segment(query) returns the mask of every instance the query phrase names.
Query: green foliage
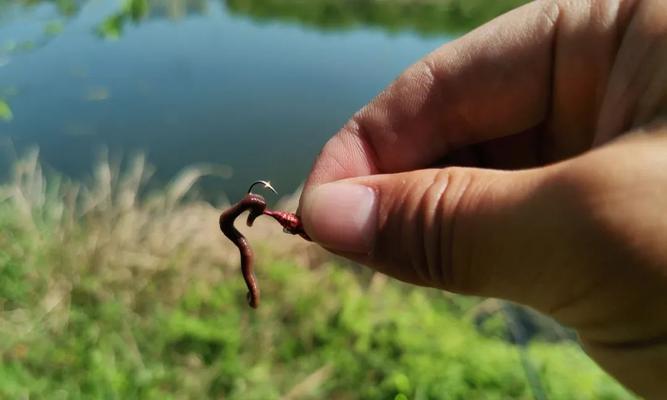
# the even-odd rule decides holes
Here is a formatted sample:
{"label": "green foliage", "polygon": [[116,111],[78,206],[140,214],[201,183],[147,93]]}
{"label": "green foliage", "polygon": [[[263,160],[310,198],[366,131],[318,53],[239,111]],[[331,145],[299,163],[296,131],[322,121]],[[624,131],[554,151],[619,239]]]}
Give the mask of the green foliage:
{"label": "green foliage", "polygon": [[[67,16],[73,16],[78,10],[80,6],[80,2],[76,0],[56,0],[52,2],[54,2],[57,8],[62,15]],[[31,1],[32,2],[35,0]]]}
{"label": "green foliage", "polygon": [[527,2],[527,0],[507,0],[499,1],[477,0],[424,0],[420,1],[398,0],[313,0],[309,1],[291,0],[226,0],[227,7],[233,12],[249,16],[259,21],[279,20],[297,23],[326,30],[337,30],[362,26],[378,27],[390,31],[411,30],[424,34],[448,33],[453,34],[466,32],[501,14]]}
{"label": "green foliage", "polygon": [[122,34],[125,26],[127,22],[132,22],[137,23],[144,19],[148,14],[150,10],[150,4],[148,0],[125,0],[124,4],[121,10],[105,19],[97,28],[97,33],[102,37],[106,39],[118,39]]}
{"label": "green foliage", "polygon": [[[466,32],[503,13],[528,2],[527,0],[329,0],[222,0],[229,11],[262,22],[280,21],[299,24],[322,30],[341,30],[359,27],[374,27],[391,32],[410,30],[426,35],[437,34],[458,34]],[[207,7],[204,0],[173,0],[169,2],[154,0],[124,0],[118,11],[108,16],[97,25],[96,32],[102,37],[108,39],[116,39],[120,37],[128,23],[140,23],[149,16],[157,18],[178,18],[182,12],[199,12]],[[87,1],[55,0],[56,8],[63,17],[70,17],[75,15]],[[52,30],[60,31],[59,26],[50,24],[45,28],[50,35]],[[33,5],[41,0],[33,0],[26,4]],[[2,2],[0,2],[0,17],[2,14]]]}
{"label": "green foliage", "polygon": [[6,101],[1,98],[0,99],[0,121],[10,122],[13,118],[13,113],[9,105]]}
{"label": "green foliage", "polygon": [[56,36],[62,32],[64,28],[63,22],[59,20],[54,20],[47,23],[44,28],[44,33],[49,36]]}
{"label": "green foliage", "polygon": [[[91,235],[97,235],[89,223],[80,222],[65,236],[61,226],[48,223],[53,217],[43,211],[27,225],[20,209],[6,201],[0,204],[0,292],[3,319],[0,374],[0,398],[64,399],[113,398],[189,398],[276,399],[290,392],[291,398],[388,399],[480,399],[532,398],[514,346],[501,339],[482,336],[464,316],[470,311],[471,300],[411,287],[328,262],[311,270],[273,256],[269,246],[260,251],[257,269],[263,292],[263,305],[255,312],[245,305],[245,289],[236,273],[223,280],[195,279],[183,282],[166,268],[164,277],[154,277],[130,292],[121,291],[140,277],[131,278],[116,291],[104,290],[103,276],[110,273],[98,249],[91,258],[81,253]],[[574,343],[551,344],[536,342],[528,348],[550,399],[629,398],[628,394],[595,366]],[[165,289],[165,279],[183,287],[183,295],[172,298]],[[168,255],[178,270],[192,266],[179,263],[188,247]],[[121,262],[131,266],[139,261],[129,254]],[[58,274],[68,277],[58,285]],[[123,252],[113,251],[116,261]]]}
{"label": "green foliage", "polygon": [[125,14],[117,14],[107,18],[98,26],[97,31],[98,34],[106,39],[118,39],[122,34],[123,29],[126,18]]}

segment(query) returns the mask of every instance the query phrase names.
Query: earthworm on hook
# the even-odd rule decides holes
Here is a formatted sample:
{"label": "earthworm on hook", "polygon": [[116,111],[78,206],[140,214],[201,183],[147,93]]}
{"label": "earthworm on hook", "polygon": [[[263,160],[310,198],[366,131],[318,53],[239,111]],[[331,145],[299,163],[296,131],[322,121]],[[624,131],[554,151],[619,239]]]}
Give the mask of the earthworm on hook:
{"label": "earthworm on hook", "polygon": [[246,224],[252,226],[256,218],[262,215],[270,216],[283,226],[284,232],[294,235],[298,235],[307,240],[311,240],[305,232],[299,216],[293,213],[278,211],[267,210],[266,200],[262,196],[252,193],[253,186],[260,184],[276,193],[275,189],[266,181],[256,181],[250,187],[246,196],[237,203],[220,214],[219,222],[220,228],[224,235],[238,247],[240,253],[242,274],[248,289],[247,299],[250,306],[255,309],[259,306],[260,292],[253,268],[254,257],[252,249],[247,240],[234,226],[236,218],[245,211],[249,211]]}

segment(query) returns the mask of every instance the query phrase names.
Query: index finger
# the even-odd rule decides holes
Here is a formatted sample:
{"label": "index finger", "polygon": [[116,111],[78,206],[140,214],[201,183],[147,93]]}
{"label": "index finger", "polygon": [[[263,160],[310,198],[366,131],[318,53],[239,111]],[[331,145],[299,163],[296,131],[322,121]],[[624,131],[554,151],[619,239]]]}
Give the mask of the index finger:
{"label": "index finger", "polygon": [[352,118],[324,147],[316,162],[306,183],[305,191],[314,185],[341,179],[372,174],[398,172],[427,167],[443,157],[449,150],[466,145],[519,132],[535,125],[543,118],[547,108],[550,91],[553,40],[558,10],[554,3],[540,1],[531,3],[502,16],[465,36],[441,47],[406,70],[397,80]]}

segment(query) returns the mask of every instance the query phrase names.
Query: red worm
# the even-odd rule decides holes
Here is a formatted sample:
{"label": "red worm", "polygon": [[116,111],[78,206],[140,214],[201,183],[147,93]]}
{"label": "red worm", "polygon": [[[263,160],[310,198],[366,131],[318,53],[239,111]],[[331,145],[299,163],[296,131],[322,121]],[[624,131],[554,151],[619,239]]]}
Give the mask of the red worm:
{"label": "red worm", "polygon": [[253,309],[259,307],[260,294],[253,268],[254,254],[246,238],[235,228],[234,223],[237,217],[248,209],[247,225],[252,226],[256,218],[264,214],[272,217],[283,226],[284,232],[300,236],[305,239],[310,241],[310,239],[304,230],[300,219],[296,214],[278,211],[266,210],[266,200],[260,195],[249,193],[240,201],[226,210],[220,215],[219,222],[220,228],[224,235],[234,243],[239,249],[241,260],[241,271],[248,289],[247,299],[249,304]]}

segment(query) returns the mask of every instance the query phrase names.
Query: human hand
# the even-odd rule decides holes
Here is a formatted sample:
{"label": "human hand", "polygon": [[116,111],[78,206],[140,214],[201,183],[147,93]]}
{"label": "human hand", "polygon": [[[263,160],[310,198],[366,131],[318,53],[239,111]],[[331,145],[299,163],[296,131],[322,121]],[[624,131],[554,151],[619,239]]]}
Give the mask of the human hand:
{"label": "human hand", "polygon": [[306,230],[312,238],[330,250],[407,282],[463,293],[504,298],[532,306],[576,329],[588,353],[623,383],[646,397],[664,397],[667,392],[667,259],[667,124],[660,122],[667,109],[667,8],[665,0],[534,1],[439,49],[411,67],[386,90],[353,117],[325,146],[307,180],[300,208]]}

